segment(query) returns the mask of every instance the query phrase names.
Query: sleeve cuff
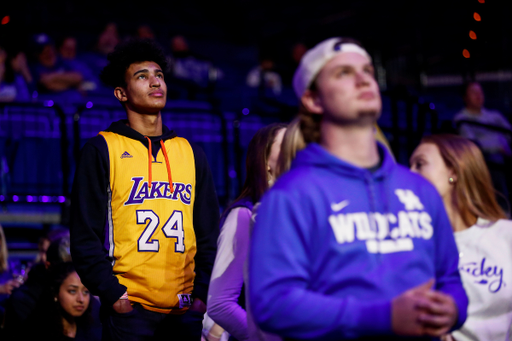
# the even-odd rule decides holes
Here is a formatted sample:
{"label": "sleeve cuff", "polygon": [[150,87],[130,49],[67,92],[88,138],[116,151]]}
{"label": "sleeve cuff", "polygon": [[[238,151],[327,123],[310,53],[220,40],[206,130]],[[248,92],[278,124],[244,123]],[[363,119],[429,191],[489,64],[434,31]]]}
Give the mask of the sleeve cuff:
{"label": "sleeve cuff", "polygon": [[120,298],[127,290],[127,289],[124,285],[118,284],[119,285],[114,287],[106,289],[100,296],[101,300],[102,298],[102,304],[103,302],[111,306],[120,299]]}

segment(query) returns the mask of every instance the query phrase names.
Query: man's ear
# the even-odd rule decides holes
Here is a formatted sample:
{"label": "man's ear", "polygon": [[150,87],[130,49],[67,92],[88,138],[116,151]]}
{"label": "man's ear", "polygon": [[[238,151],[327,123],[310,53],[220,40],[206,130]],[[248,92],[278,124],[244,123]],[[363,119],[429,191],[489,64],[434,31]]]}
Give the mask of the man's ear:
{"label": "man's ear", "polygon": [[121,102],[126,102],[127,100],[127,98],[125,90],[121,87],[116,87],[114,90],[114,94],[117,99]]}
{"label": "man's ear", "polygon": [[301,98],[301,101],[308,112],[315,114],[323,114],[324,110],[322,106],[319,98],[315,92],[308,89],[304,93]]}

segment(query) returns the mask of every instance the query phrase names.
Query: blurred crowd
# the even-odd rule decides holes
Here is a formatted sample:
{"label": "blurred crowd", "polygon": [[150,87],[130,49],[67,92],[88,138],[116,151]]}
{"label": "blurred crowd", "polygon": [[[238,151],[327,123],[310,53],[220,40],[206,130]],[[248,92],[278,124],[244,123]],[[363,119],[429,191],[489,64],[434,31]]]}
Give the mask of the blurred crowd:
{"label": "blurred crowd", "polygon": [[[53,35],[45,33],[32,34],[27,41],[8,39],[0,39],[0,102],[25,101],[35,101],[49,98],[71,102],[79,102],[89,97],[106,97],[111,95],[111,91],[100,81],[99,74],[108,61],[107,57],[119,42],[135,38],[156,40],[156,34],[150,26],[145,24],[138,26],[133,35],[121,35],[115,23],[108,23],[96,37],[94,45],[89,49],[78,36],[71,33],[65,33]],[[166,73],[166,80],[169,89],[168,94],[169,99],[211,99],[216,84],[226,76],[224,71],[212,62],[210,56],[204,56],[192,50],[186,37],[179,35],[175,35],[162,44],[167,53],[170,66]],[[261,52],[258,59],[259,63],[249,70],[239,70],[246,75],[245,84],[236,84],[249,90],[254,89],[257,97],[265,100],[270,107],[279,106],[280,102],[290,102],[289,94],[284,93],[283,88],[291,89],[291,79],[294,71],[306,49],[304,43],[296,43],[292,48],[287,62],[277,65],[273,53]]]}

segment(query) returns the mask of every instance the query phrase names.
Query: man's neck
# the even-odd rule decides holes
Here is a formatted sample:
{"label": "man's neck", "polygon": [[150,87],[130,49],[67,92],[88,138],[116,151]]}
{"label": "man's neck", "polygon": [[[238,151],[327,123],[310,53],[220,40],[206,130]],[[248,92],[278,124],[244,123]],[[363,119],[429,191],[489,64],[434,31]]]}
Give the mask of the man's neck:
{"label": "man's neck", "polygon": [[127,114],[128,122],[128,126],[141,134],[145,136],[158,136],[162,135],[163,131],[163,126],[162,122],[161,113],[153,115],[149,115],[139,114],[128,110]]}
{"label": "man's neck", "polygon": [[474,115],[481,115],[482,113],[482,107],[479,107],[467,106],[466,109],[468,112]]}
{"label": "man's neck", "polygon": [[379,155],[375,137],[375,134],[373,125],[361,126],[344,126],[326,122],[321,123],[321,137],[320,145],[325,148],[328,152],[345,161],[358,167],[365,168],[370,168],[378,164],[379,160]]}

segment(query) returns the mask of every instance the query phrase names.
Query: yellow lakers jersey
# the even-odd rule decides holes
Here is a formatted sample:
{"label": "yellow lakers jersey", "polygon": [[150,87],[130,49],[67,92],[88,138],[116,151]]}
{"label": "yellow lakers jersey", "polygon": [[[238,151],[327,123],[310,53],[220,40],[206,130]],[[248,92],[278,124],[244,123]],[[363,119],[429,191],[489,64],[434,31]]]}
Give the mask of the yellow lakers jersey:
{"label": "yellow lakers jersey", "polygon": [[[186,139],[177,137],[164,141],[172,175],[172,192],[168,178],[168,172],[161,148],[156,157],[148,156],[148,149],[139,141],[111,132],[100,132],[107,142],[110,166],[110,177],[107,240],[114,273],[120,283],[126,286],[130,301],[141,303],[148,310],[166,313],[178,313],[189,307],[194,278],[194,257],[196,253],[196,241],[193,225],[193,209],[196,183],[195,161],[192,148]],[[149,166],[152,173],[151,185],[148,184]],[[150,157],[152,162],[147,165]]]}

